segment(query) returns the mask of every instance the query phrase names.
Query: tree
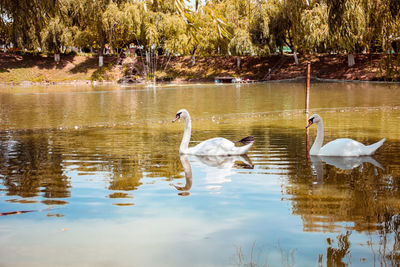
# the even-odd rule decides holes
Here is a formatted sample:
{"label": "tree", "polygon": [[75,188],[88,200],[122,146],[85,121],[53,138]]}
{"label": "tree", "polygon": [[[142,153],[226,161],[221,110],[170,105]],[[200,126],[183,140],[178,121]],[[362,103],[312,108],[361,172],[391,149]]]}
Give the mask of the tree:
{"label": "tree", "polygon": [[271,0],[270,5],[268,12],[270,18],[269,28],[276,47],[282,51],[283,46],[287,46],[294,52],[298,51],[303,52],[302,41],[303,37],[303,33],[301,21],[301,16],[307,6],[305,1],[301,0]]}
{"label": "tree", "polygon": [[268,6],[266,2],[260,2],[254,9],[254,14],[251,23],[249,31],[252,43],[257,48],[256,50],[258,55],[269,54],[273,53],[276,50],[273,43],[273,39],[271,37],[269,25],[270,23],[270,18],[268,14]]}
{"label": "tree", "polygon": [[106,6],[105,12],[102,15],[102,23],[104,31],[107,37],[107,44],[112,48],[119,47],[123,46],[124,41],[123,38],[123,12],[119,8],[116,3],[112,2]]}
{"label": "tree", "polygon": [[107,42],[107,35],[106,26],[103,20],[103,15],[105,12],[110,1],[111,0],[81,0],[83,1],[76,0],[72,0],[75,1],[74,6],[78,19],[75,23],[78,28],[78,39],[77,44],[81,40],[93,40],[91,44],[93,48],[97,49],[99,57],[99,67],[103,66],[103,53],[105,46]]}
{"label": "tree", "polygon": [[[1,20],[0,18],[0,44],[5,45],[9,44],[10,40],[9,41],[10,31],[10,24],[6,19],[2,18]],[[0,15],[1,18],[3,16],[1,15]]]}
{"label": "tree", "polygon": [[303,35],[302,47],[305,52],[312,52],[316,51],[321,52],[326,52],[329,39],[328,10],[327,4],[323,2],[317,3],[309,9],[304,11],[301,16],[301,20]]}
{"label": "tree", "polygon": [[60,56],[61,46],[65,46],[71,44],[72,40],[72,33],[68,29],[62,22],[58,16],[50,18],[50,19],[46,26],[42,29],[41,34],[42,45],[43,49],[54,53],[54,58],[56,62],[60,62]]}
{"label": "tree", "polygon": [[354,65],[354,59],[353,52],[361,52],[361,48],[363,47],[363,39],[367,31],[366,24],[366,14],[362,4],[362,0],[327,0],[328,6],[328,14],[329,18],[328,20],[329,26],[331,47],[336,47],[336,50],[341,51],[345,51],[349,54],[348,61],[349,66]]}
{"label": "tree", "polygon": [[55,1],[51,0],[36,1],[28,0],[15,1],[11,0],[0,0],[0,8],[2,15],[2,19],[7,18],[10,23],[10,34],[9,39],[14,45],[20,48],[27,48],[35,50],[40,47],[41,41],[41,36],[40,34],[47,21],[55,11]]}

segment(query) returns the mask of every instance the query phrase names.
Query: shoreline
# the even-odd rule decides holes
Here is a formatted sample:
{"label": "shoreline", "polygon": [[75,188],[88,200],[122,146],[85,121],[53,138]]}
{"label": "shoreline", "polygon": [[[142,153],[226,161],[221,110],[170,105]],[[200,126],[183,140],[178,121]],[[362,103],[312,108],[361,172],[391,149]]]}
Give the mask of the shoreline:
{"label": "shoreline", "polygon": [[[57,86],[91,86],[114,85],[128,87],[140,86],[153,84],[153,82],[123,83],[115,81],[102,81],[80,80],[81,81],[61,82],[36,82],[24,81],[20,83],[10,83],[0,82],[0,87],[21,87],[42,86],[46,87]],[[323,79],[315,77],[311,77],[311,83],[365,83],[388,84],[400,84],[400,81],[393,81],[359,80],[351,80],[329,79]],[[249,83],[218,83],[221,84],[227,85],[232,84],[239,85],[267,83],[305,83],[306,77],[297,77],[299,78],[282,79],[278,80],[258,81],[253,82]],[[166,85],[170,84],[181,85],[206,84],[216,84],[212,81],[202,80],[193,80],[191,81],[180,81],[158,82],[155,84],[160,85]]]}
{"label": "shoreline", "polygon": [[[317,83],[326,82],[361,82],[384,83],[400,83],[400,74],[395,73],[386,78],[382,65],[385,54],[363,54],[355,55],[356,64],[350,68],[347,64],[347,55],[311,55],[299,56],[299,64],[295,63],[291,55],[285,54],[262,57],[241,57],[241,66],[237,65],[237,56],[220,56],[196,57],[196,61],[193,65],[191,57],[185,56],[172,58],[164,68],[162,64],[163,59],[159,59],[157,76],[160,80],[156,84],[175,84],[214,83],[215,77],[222,76],[246,79],[259,83],[294,82],[305,82],[306,63],[311,62],[311,82]],[[96,56],[63,55],[57,64],[51,56],[20,55],[0,53],[0,86],[6,87],[11,86],[91,85],[109,84],[129,86],[152,84],[153,82],[143,77],[143,61],[137,56],[121,58],[114,56],[107,56],[104,60],[104,67],[98,68],[98,60]]]}

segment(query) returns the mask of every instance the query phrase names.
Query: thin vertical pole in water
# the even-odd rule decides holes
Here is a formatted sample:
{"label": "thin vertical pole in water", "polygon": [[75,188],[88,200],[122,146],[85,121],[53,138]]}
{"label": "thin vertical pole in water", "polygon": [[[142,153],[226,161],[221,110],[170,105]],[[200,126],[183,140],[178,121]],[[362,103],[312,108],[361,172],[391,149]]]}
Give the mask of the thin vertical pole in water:
{"label": "thin vertical pole in water", "polygon": [[[306,84],[305,103],[305,112],[307,116],[309,112],[309,100],[310,84],[310,80],[311,64],[309,61],[307,64],[307,71]],[[306,156],[308,160],[310,160],[309,151],[309,130],[310,129],[306,128]],[[306,124],[308,121],[306,116],[306,118]]]}
{"label": "thin vertical pole in water", "polygon": [[309,99],[310,83],[310,76],[311,68],[311,64],[309,61],[307,64],[307,72],[306,85],[305,108],[305,113],[308,114],[309,112]]}
{"label": "thin vertical pole in water", "polygon": [[[310,153],[310,145],[309,132],[309,128],[306,128],[306,157],[309,162],[310,160],[310,156],[309,151]],[[307,122],[308,122],[307,118],[306,121]]]}

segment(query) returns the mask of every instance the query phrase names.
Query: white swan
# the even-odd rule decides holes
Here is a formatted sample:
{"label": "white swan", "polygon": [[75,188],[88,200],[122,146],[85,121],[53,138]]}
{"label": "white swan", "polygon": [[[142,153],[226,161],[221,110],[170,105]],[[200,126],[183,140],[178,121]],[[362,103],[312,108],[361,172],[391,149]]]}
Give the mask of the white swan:
{"label": "white swan", "polygon": [[218,137],[206,140],[197,145],[193,147],[188,147],[190,141],[191,133],[191,121],[190,116],[187,110],[181,108],[176,114],[176,118],[171,122],[174,122],[179,119],[183,117],[185,124],[184,132],[181,144],[179,150],[180,154],[184,154],[206,156],[218,156],[241,155],[246,154],[254,142],[254,139],[251,135],[237,142],[244,144],[244,146],[235,146],[235,143],[224,138]]}
{"label": "white swan", "polygon": [[324,135],[324,130],[322,118],[319,115],[315,114],[308,119],[308,124],[306,128],[310,127],[313,123],[317,125],[317,135],[313,145],[310,151],[310,155],[329,156],[366,156],[371,155],[385,142],[385,138],[371,145],[366,146],[360,142],[347,138],[342,138],[334,140],[328,143],[322,147]]}

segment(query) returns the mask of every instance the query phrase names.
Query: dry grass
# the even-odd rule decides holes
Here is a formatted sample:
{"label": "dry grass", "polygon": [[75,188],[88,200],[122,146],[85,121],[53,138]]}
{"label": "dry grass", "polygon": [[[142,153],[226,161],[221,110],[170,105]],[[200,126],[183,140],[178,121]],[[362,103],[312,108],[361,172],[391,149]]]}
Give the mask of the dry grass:
{"label": "dry grass", "polygon": [[[25,56],[10,54],[0,54],[0,82],[7,83],[19,83],[27,81],[32,82],[62,82],[88,80],[92,80],[99,68],[97,67],[98,61],[97,57],[79,56],[67,55],[69,56],[61,56],[61,62],[55,64],[53,57],[25,55]],[[105,66],[115,61],[115,58],[109,57],[105,59]]]}

